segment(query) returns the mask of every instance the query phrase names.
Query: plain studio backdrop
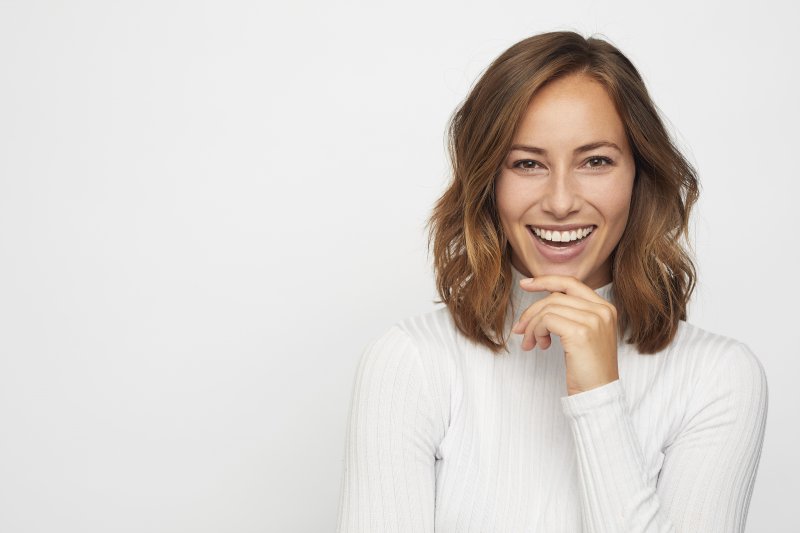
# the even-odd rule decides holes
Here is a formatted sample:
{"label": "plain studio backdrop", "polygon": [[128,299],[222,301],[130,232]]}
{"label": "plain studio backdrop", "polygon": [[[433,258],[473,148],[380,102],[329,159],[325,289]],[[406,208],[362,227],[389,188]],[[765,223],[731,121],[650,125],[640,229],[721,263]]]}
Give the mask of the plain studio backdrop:
{"label": "plain studio backdrop", "polygon": [[323,532],[335,528],[344,455],[345,430],[357,362],[366,343],[402,317],[438,308],[423,224],[449,179],[444,139],[447,119],[491,60],[513,43],[542,31],[565,30],[605,37],[629,56],[640,71],[674,138],[698,170],[702,188],[692,230],[700,276],[689,319],[697,326],[746,342],[766,367],[770,392],[766,437],[748,520],[748,531],[797,532],[796,496],[800,492],[798,283],[800,206],[797,6],[787,2],[549,2],[290,3],[213,1],[43,2],[19,0],[0,4],[0,532]]}

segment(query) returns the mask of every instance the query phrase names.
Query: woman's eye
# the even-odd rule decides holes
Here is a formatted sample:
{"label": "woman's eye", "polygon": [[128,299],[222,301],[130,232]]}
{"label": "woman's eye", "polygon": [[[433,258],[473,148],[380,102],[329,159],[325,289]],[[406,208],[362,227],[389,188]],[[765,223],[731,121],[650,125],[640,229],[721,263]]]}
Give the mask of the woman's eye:
{"label": "woman's eye", "polygon": [[[586,160],[586,164],[591,168],[601,168],[605,166],[609,166],[614,164],[610,158],[603,156],[593,156]],[[518,160],[513,165],[514,168],[520,168],[524,170],[535,170],[538,168],[543,168],[539,162],[534,160]]]}
{"label": "woman's eye", "polygon": [[[600,156],[593,156],[588,159],[587,162],[591,168],[602,168],[603,166],[607,166],[613,164],[612,160],[606,157]],[[593,162],[597,162],[597,164],[592,164]],[[605,161],[605,165],[601,164]]]}
{"label": "woman's eye", "polygon": [[528,170],[536,169],[535,165],[539,165],[538,161],[530,160],[522,160],[515,162],[513,166],[516,168],[520,168]]}

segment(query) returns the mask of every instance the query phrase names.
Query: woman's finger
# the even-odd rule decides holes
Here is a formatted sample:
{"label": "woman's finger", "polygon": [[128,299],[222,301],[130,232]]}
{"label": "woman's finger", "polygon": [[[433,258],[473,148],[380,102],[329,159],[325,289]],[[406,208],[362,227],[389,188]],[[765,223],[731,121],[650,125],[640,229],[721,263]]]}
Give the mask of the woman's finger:
{"label": "woman's finger", "polygon": [[512,333],[521,333],[525,331],[531,318],[546,306],[554,304],[563,305],[590,312],[603,316],[612,312],[613,304],[601,298],[602,303],[591,302],[582,298],[571,296],[558,292],[554,292],[530,306],[524,311],[517,322],[511,329]]}
{"label": "woman's finger", "polygon": [[560,292],[572,296],[576,296],[586,300],[601,303],[606,300],[599,296],[596,292],[574,276],[554,275],[542,275],[520,281],[520,287],[529,291],[547,290],[551,292]]}
{"label": "woman's finger", "polygon": [[[530,330],[526,332],[521,346],[523,350],[533,349],[540,342],[540,349],[546,350],[551,344],[550,332],[562,337],[570,332],[574,331],[583,324],[580,320],[580,311],[564,307],[554,310],[543,312],[532,319],[529,325]],[[528,341],[530,348],[526,348],[526,337]],[[574,321],[573,317],[579,319]]]}
{"label": "woman's finger", "polygon": [[[525,329],[525,334],[522,341],[522,350],[531,349],[539,343],[541,349],[547,349],[551,343],[550,333],[554,333],[560,336],[567,334],[572,330],[553,330],[548,327],[549,322],[548,317],[555,316],[567,319],[571,325],[586,325],[594,328],[599,325],[599,317],[591,311],[576,308],[571,306],[554,303],[550,303],[540,308],[538,312],[531,318]],[[561,325],[565,324],[558,321],[554,324]]]}

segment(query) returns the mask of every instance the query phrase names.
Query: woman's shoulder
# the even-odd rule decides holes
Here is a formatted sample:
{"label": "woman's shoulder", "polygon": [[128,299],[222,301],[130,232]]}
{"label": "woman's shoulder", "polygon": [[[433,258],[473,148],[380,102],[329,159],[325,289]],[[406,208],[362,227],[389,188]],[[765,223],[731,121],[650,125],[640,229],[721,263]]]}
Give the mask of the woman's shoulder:
{"label": "woman's shoulder", "polygon": [[748,346],[742,341],[734,337],[709,330],[705,328],[684,320],[680,320],[676,332],[675,336],[667,349],[684,351],[688,350],[696,354],[707,354],[708,357],[714,357],[731,349],[738,346]]}
{"label": "woman's shoulder", "polygon": [[458,333],[451,314],[447,307],[443,306],[432,310],[411,315],[397,321],[394,326],[407,334],[420,348],[435,347],[440,348],[457,343]]}
{"label": "woman's shoulder", "polygon": [[459,337],[449,311],[445,306],[426,312],[422,312],[399,319],[385,327],[369,340],[365,351],[372,354],[372,357],[378,357],[377,353],[383,353],[385,358],[393,354],[406,353],[405,357],[417,360],[426,370],[430,370],[430,366],[438,363],[432,359],[441,359],[456,351],[455,347],[459,341]]}
{"label": "woman's shoulder", "polygon": [[460,361],[463,357],[466,341],[457,329],[448,308],[443,306],[432,310],[407,316],[394,322],[383,331],[378,340],[388,340],[398,347],[403,347],[409,351],[413,352],[416,359],[421,365],[424,372],[446,382],[450,382],[450,377],[461,365]]}
{"label": "woman's shoulder", "polygon": [[692,367],[697,373],[706,378],[723,374],[729,378],[741,381],[766,380],[763,364],[748,344],[737,338],[711,331],[689,322],[681,320],[677,329],[676,334],[669,346],[665,349],[668,361],[686,367]]}
{"label": "woman's shoulder", "polygon": [[[450,401],[453,377],[456,373],[453,355],[453,341],[450,318],[447,307],[409,316],[396,321],[383,329],[369,341],[362,355],[359,374],[371,372],[373,381],[382,383],[417,383],[422,389],[426,402],[438,423],[446,424],[451,410]],[[384,369],[378,377],[376,372],[367,369],[380,368]],[[389,385],[380,385],[385,389]]]}

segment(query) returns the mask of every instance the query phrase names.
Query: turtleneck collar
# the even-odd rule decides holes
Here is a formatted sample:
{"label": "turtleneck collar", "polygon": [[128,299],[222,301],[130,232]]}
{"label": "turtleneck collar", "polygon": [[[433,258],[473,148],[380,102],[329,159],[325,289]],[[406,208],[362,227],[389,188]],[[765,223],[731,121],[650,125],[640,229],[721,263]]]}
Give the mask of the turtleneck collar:
{"label": "turtleneck collar", "polygon": [[[513,305],[513,319],[515,323],[528,307],[537,301],[544,298],[550,294],[548,291],[542,291],[532,292],[524,290],[520,286],[520,281],[528,277],[523,274],[519,271],[511,263],[512,278],[511,297],[511,301]],[[593,290],[600,296],[606,300],[613,302],[613,281]]]}

